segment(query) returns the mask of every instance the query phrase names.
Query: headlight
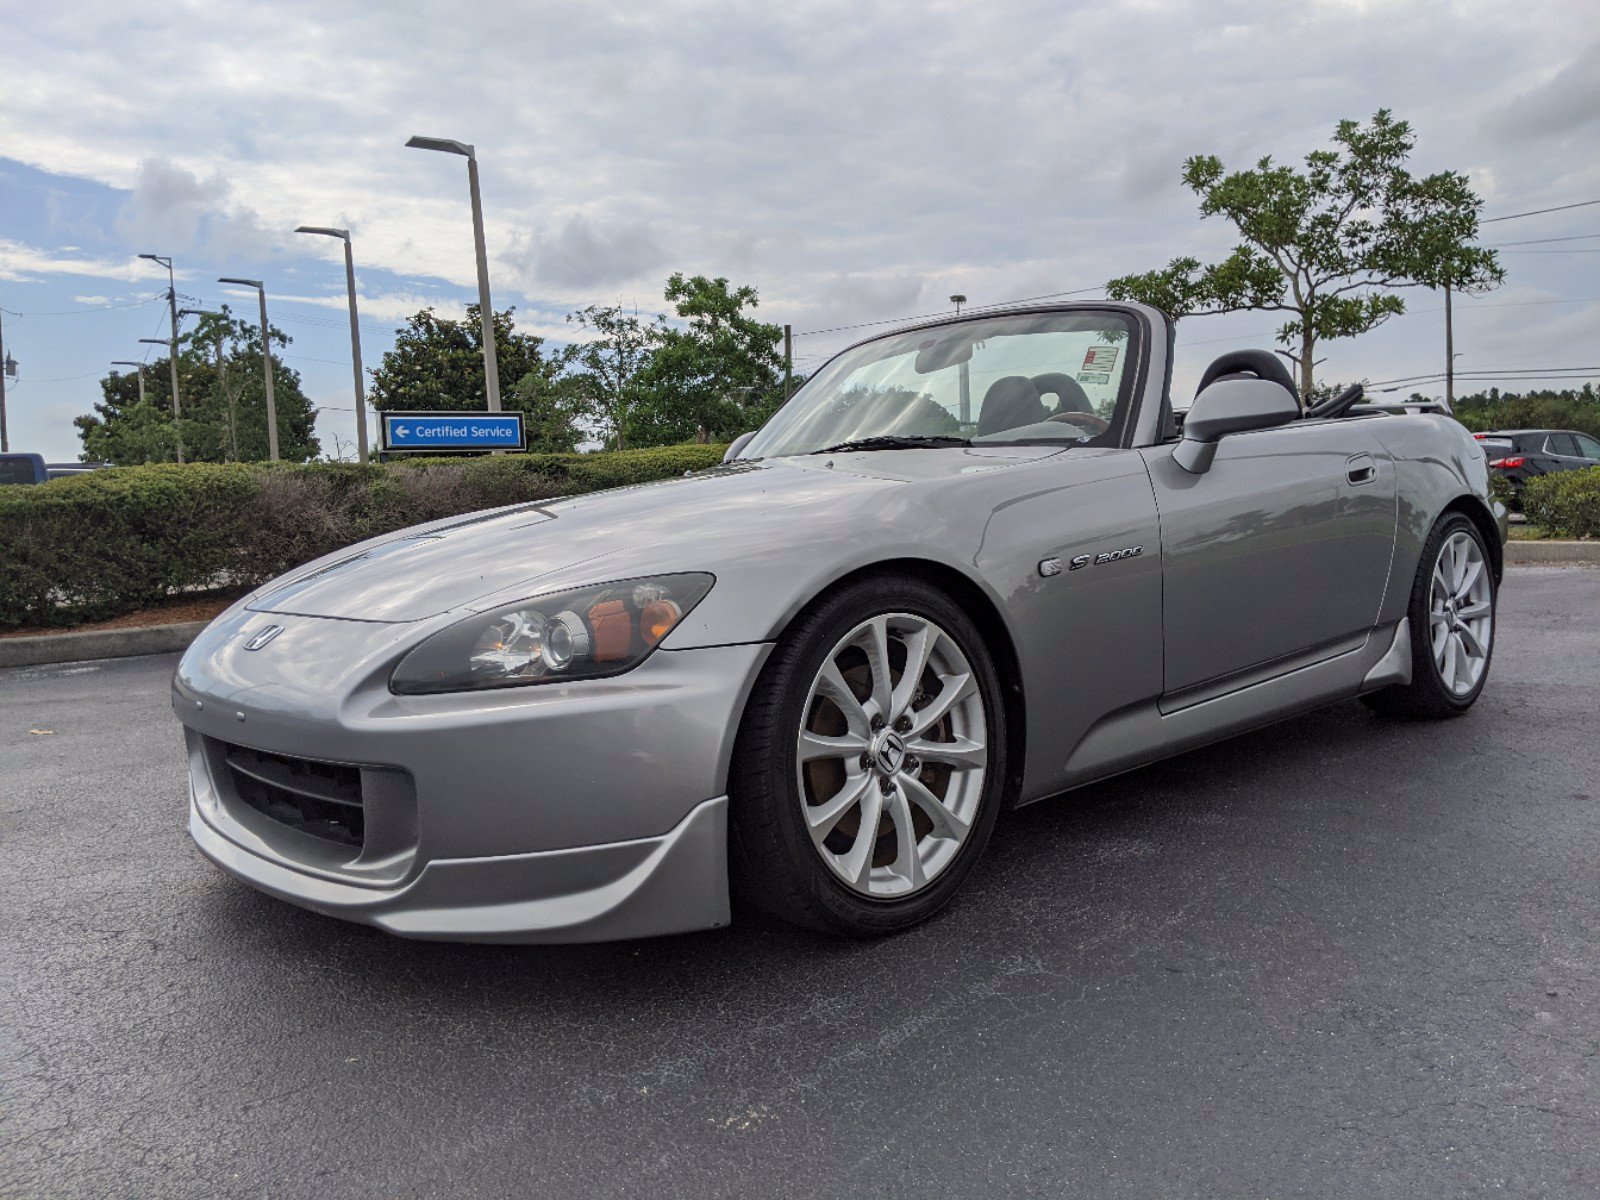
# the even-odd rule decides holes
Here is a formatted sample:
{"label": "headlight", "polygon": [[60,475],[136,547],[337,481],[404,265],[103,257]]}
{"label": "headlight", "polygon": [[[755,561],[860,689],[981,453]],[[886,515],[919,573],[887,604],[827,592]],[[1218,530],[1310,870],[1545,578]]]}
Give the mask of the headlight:
{"label": "headlight", "polygon": [[401,694],[427,694],[466,691],[614,675],[635,668],[706,594],[715,580],[710,574],[688,573],[629,580],[550,594],[476,615],[429,637],[402,660],[390,678],[391,691]]}

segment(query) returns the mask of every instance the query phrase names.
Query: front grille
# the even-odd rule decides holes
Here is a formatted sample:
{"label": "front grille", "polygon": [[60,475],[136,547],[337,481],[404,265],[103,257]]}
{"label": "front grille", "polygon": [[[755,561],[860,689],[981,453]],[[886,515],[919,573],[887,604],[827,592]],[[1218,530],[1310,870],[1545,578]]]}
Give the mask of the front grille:
{"label": "front grille", "polygon": [[224,749],[224,759],[238,800],[273,820],[305,834],[344,845],[362,847],[366,830],[360,769],[330,764],[228,745]]}

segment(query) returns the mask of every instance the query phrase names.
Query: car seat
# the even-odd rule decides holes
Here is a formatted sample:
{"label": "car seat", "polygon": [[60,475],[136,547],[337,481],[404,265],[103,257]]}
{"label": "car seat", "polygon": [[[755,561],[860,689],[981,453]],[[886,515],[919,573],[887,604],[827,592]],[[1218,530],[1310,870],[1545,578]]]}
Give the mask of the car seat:
{"label": "car seat", "polygon": [[1005,376],[989,387],[981,403],[977,431],[980,436],[1045,421],[1049,415],[1041,399],[1039,390],[1029,378],[1021,376]]}

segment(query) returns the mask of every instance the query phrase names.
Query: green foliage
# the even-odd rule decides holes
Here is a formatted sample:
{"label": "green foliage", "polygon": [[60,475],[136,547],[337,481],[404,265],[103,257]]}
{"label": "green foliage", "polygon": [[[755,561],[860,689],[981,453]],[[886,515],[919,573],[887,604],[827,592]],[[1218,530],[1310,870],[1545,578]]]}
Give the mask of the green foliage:
{"label": "green foliage", "polygon": [[[483,410],[486,405],[486,388],[479,307],[470,304],[463,320],[440,317],[430,306],[415,315],[398,331],[394,348],[385,353],[379,367],[372,371],[369,401],[376,410]],[[553,374],[555,366],[541,354],[542,337],[516,332],[512,309],[494,313],[495,358],[502,387],[502,408],[513,408],[515,387],[530,374],[540,377]]]}
{"label": "green foliage", "polygon": [[1498,500],[1509,510],[1516,508],[1514,489],[1509,479],[1503,475],[1491,474],[1489,482],[1489,491],[1492,498]]}
{"label": "green foliage", "polygon": [[751,287],[730,288],[728,279],[673,274],[666,283],[664,298],[673,304],[683,327],[661,326],[656,346],[639,379],[645,398],[633,411],[629,425],[629,440],[636,445],[728,439],[757,426],[780,403],[782,378],[781,327],[756,320],[745,311],[758,307],[758,293]]}
{"label": "green foliage", "polygon": [[104,470],[30,487],[0,487],[0,558],[7,566],[0,574],[0,627],[28,624],[51,625],[105,618],[145,607],[176,591],[206,586],[226,573],[237,541],[237,518],[256,489],[252,469],[240,465],[170,464]]}
{"label": "green foliage", "polygon": [[571,378],[557,376],[548,371],[530,371],[515,384],[505,400],[504,408],[523,411],[527,449],[531,452],[560,453],[573,452],[585,436],[581,423],[585,412],[582,393]]}
{"label": "green foliage", "polygon": [[1551,429],[1574,430],[1600,438],[1600,394],[1590,382],[1578,390],[1537,390],[1522,394],[1501,392],[1497,389],[1458,398],[1454,407],[1455,416],[1469,429],[1478,432],[1501,429]]}
{"label": "green foliage", "polygon": [[1505,276],[1494,252],[1475,246],[1481,202],[1462,174],[1441,171],[1418,180],[1404,166],[1416,142],[1410,126],[1381,109],[1366,126],[1351,120],[1340,121],[1333,135],[1334,148],[1308,153],[1303,170],[1262,157],[1254,169],[1227,172],[1219,158],[1204,154],[1186,160],[1182,182],[1199,196],[1202,217],[1223,216],[1237,228],[1243,242],[1223,261],[1207,266],[1192,257],[1177,257],[1165,268],[1111,280],[1106,287],[1111,298],[1149,303],[1176,317],[1256,308],[1290,314],[1277,336],[1283,344],[1296,347],[1303,393],[1313,392],[1316,342],[1356,336],[1404,311],[1404,301],[1392,289],[1421,285],[1477,292],[1496,286]]}
{"label": "green foliage", "polygon": [[433,518],[668,478],[720,462],[723,446],[690,445],[601,454],[529,454],[459,458],[411,459],[395,464],[172,464],[109,469],[39,485],[0,488],[0,627],[63,626],[135,612],[177,592],[211,589],[243,590],[353,542]]}
{"label": "green foliage", "polygon": [[619,305],[590,306],[566,318],[580,327],[582,339],[567,348],[562,357],[562,367],[601,437],[617,449],[626,448],[629,429],[636,411],[646,400],[642,377],[662,339],[666,328],[664,318],[643,319]]}
{"label": "green foliage", "polygon": [[1575,538],[1600,538],[1600,466],[1581,470],[1552,473],[1528,480],[1523,489],[1523,509],[1529,521],[1560,537]]}
{"label": "green foliage", "polygon": [[[262,461],[269,457],[260,327],[234,318],[226,306],[219,314],[202,317],[198,328],[181,340],[178,361],[184,449],[187,462]],[[145,403],[140,405],[138,372],[111,372],[101,383],[103,399],[95,405],[95,412],[75,418],[86,460],[125,465],[175,461],[177,437],[172,414],[169,358],[163,356],[145,367]],[[275,326],[270,330],[275,403],[282,460],[300,463],[315,457],[322,448],[314,432],[315,410],[302,388],[299,372],[285,364],[279,352],[293,341]]]}

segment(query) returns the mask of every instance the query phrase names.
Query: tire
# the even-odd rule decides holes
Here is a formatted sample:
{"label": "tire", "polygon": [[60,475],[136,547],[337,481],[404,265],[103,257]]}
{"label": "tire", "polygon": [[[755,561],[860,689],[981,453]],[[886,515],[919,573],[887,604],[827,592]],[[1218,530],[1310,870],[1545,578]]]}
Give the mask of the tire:
{"label": "tire", "polygon": [[[1412,683],[1397,685],[1361,697],[1362,702],[1380,715],[1421,719],[1440,719],[1459,716],[1473,706],[1487,681],[1494,647],[1498,588],[1493,575],[1491,558],[1477,525],[1462,513],[1448,513],[1437,522],[1424,547],[1407,609],[1412,655]],[[1460,584],[1463,571],[1472,577],[1464,587]],[[1465,550],[1466,566],[1456,566]],[[1481,656],[1473,653],[1474,646],[1482,649]],[[1456,657],[1450,657],[1452,639]],[[1454,664],[1448,681],[1445,672]]]}
{"label": "tire", "polygon": [[[730,871],[736,897],[791,923],[844,936],[867,937],[897,933],[930,917],[953,897],[984,850],[1004,798],[1006,719],[1000,684],[990,653],[972,621],[947,595],[915,577],[881,576],[859,581],[825,597],[800,616],[778,641],[753,690],[738,733],[730,775]],[[880,690],[874,663],[888,658],[887,687]],[[909,683],[908,660],[927,664]],[[876,837],[865,839],[869,820]]]}

